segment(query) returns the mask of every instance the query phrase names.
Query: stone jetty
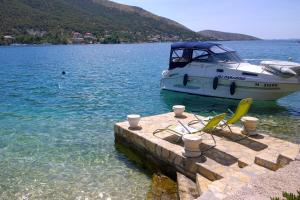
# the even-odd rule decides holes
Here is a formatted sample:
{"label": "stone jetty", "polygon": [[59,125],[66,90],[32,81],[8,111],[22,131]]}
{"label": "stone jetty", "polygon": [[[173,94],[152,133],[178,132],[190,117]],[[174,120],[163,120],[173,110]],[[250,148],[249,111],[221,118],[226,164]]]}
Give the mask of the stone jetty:
{"label": "stone jetty", "polygon": [[[174,124],[178,124],[178,120],[184,124],[195,119],[194,114],[186,113],[180,118],[175,117],[173,112],[159,115],[140,118],[139,128],[131,129],[127,121],[116,123],[114,127],[115,137],[115,142],[123,144],[141,154],[145,159],[150,160],[158,165],[163,173],[173,177],[177,177],[179,197],[182,199],[223,199],[233,194],[252,180],[253,178],[271,171],[275,172],[279,169],[287,165],[297,157],[300,149],[299,145],[264,134],[260,134],[250,137],[246,137],[241,132],[241,128],[237,126],[232,127],[232,133],[227,129],[218,129],[213,132],[216,142],[216,146],[208,151],[203,155],[195,158],[188,158],[184,156],[184,150],[183,143],[178,142],[178,136],[169,131],[158,132],[154,137],[153,133],[156,129],[160,129]],[[200,149],[206,149],[214,144],[209,134],[202,135],[203,140]],[[197,116],[201,119],[203,116]]]}

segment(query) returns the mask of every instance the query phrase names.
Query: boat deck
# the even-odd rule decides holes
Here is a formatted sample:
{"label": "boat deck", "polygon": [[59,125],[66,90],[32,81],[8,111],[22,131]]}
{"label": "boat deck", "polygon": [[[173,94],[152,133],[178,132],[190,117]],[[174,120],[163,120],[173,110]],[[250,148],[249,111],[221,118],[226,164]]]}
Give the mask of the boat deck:
{"label": "boat deck", "polygon": [[[190,121],[196,119],[191,113],[184,113],[184,116],[179,118],[175,117],[173,112],[159,115],[146,117],[142,118],[137,129],[130,129],[127,121],[116,123],[114,129],[116,142],[124,144],[142,154],[145,159],[149,159],[156,163],[161,167],[162,171],[166,171],[169,173],[181,174],[181,180],[183,176],[193,181],[198,193],[199,199],[222,199],[231,194],[251,180],[255,176],[271,171],[275,171],[295,160],[298,155],[300,149],[299,145],[263,134],[259,134],[254,137],[245,137],[241,132],[241,127],[232,127],[233,134],[226,129],[214,131],[214,135],[217,145],[208,151],[202,156],[195,158],[188,158],[183,156],[184,148],[182,143],[178,143],[178,137],[171,132],[165,131],[158,133],[154,136],[153,133],[156,129],[161,129],[173,124],[177,124],[179,119],[182,123],[186,124]],[[210,135],[203,134],[203,142],[199,148],[205,149],[213,144]]]}

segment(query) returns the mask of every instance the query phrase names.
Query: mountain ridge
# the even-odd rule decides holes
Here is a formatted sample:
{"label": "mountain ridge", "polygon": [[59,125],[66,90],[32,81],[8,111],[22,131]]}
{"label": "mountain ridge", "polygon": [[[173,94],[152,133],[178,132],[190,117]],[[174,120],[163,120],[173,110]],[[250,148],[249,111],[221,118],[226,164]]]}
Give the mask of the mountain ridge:
{"label": "mountain ridge", "polygon": [[43,32],[43,35],[39,34],[35,35],[47,41],[47,37],[58,38],[62,40],[66,39],[73,32],[79,32],[81,33],[90,32],[94,34],[96,38],[113,38],[118,41],[131,42],[159,41],[186,40],[202,40],[208,39],[201,36],[184,26],[174,21],[151,13],[141,8],[134,6],[129,6],[106,0],[53,0],[49,1],[43,0],[0,0],[0,18],[2,19],[0,23],[0,35],[12,35],[16,36],[16,40],[25,39],[30,36],[30,39],[37,39],[27,32]]}
{"label": "mountain ridge", "polygon": [[244,34],[236,33],[227,32],[212,30],[202,30],[204,31],[199,31],[198,34],[204,37],[207,37],[212,39],[213,40],[261,40],[261,39],[256,37]]}
{"label": "mountain ridge", "polygon": [[255,37],[243,34],[230,33],[210,30],[206,30],[196,33],[183,25],[173,20],[153,14],[139,7],[122,4],[107,0],[53,0],[49,1],[45,0],[0,0],[0,44],[19,43],[31,44],[50,43],[56,44],[79,43],[121,43],[155,42],[170,41],[168,42],[178,41],[221,40],[255,40],[260,39]]}

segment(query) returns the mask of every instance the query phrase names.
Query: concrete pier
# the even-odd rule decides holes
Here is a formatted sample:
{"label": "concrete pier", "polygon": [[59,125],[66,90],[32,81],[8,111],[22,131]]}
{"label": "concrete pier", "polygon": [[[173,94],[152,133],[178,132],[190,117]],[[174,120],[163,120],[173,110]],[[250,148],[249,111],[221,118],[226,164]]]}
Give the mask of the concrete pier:
{"label": "concrete pier", "polygon": [[[145,159],[149,159],[158,164],[162,170],[168,174],[180,174],[178,179],[179,191],[190,191],[190,189],[181,189],[191,181],[186,181],[180,182],[185,178],[191,180],[196,188],[198,199],[223,199],[229,196],[249,182],[252,178],[270,171],[275,171],[287,165],[292,161],[296,159],[300,149],[299,145],[263,134],[259,134],[253,137],[245,137],[241,132],[241,128],[236,126],[232,127],[233,133],[226,129],[219,129],[213,132],[217,145],[208,151],[202,156],[195,158],[188,158],[183,156],[184,148],[182,143],[176,143],[179,137],[168,131],[164,131],[159,133],[154,136],[153,133],[156,129],[160,129],[174,124],[178,124],[178,120],[185,124],[196,118],[191,113],[184,113],[184,116],[179,118],[175,117],[173,112],[159,115],[146,117],[141,119],[139,128],[134,129],[130,129],[127,121],[116,123],[114,129],[116,142],[121,143],[137,151],[143,155]],[[199,149],[205,149],[213,144],[213,142],[208,134],[204,134],[202,143]],[[194,199],[196,194],[190,195],[179,194],[179,196],[192,196]]]}

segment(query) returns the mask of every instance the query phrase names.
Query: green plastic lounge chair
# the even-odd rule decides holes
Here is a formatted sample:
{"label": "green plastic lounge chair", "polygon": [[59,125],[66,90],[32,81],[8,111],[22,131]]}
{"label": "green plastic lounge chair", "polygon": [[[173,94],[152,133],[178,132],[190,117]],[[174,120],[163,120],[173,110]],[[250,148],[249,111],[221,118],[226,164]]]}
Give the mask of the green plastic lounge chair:
{"label": "green plastic lounge chair", "polygon": [[[253,99],[251,98],[245,98],[247,99],[242,99],[239,103],[237,108],[235,112],[233,113],[229,108],[228,110],[232,115],[229,119],[225,120],[222,120],[220,124],[219,123],[219,127],[223,128],[224,127],[228,127],[231,133],[233,133],[231,129],[230,125],[237,123],[240,119],[248,113],[249,108],[250,108],[253,101]],[[201,122],[201,121],[195,114],[196,119],[188,123],[190,125],[195,124]]]}
{"label": "green plastic lounge chair", "polygon": [[230,118],[225,121],[222,121],[220,125],[220,127],[228,127],[231,133],[233,133],[230,127],[230,125],[237,123],[239,120],[247,114],[253,102],[253,99],[251,98],[245,98],[247,99],[242,99],[238,105],[238,106],[235,112],[233,113],[229,108],[228,111],[233,115]]}
{"label": "green plastic lounge chair", "polygon": [[181,139],[183,135],[188,134],[194,134],[198,132],[205,132],[200,135],[202,135],[206,133],[210,134],[214,142],[214,146],[210,147],[209,149],[214,147],[216,146],[216,142],[214,137],[213,136],[212,132],[219,124],[224,118],[226,114],[227,113],[223,113],[218,115],[217,115],[212,118],[206,123],[200,120],[203,126],[202,128],[198,129],[185,125],[180,121],[178,119],[179,124],[175,125],[171,125],[163,129],[158,129],[153,132],[153,136],[154,135],[160,132],[166,131],[170,131],[175,134],[181,137],[177,140],[177,142]]}

